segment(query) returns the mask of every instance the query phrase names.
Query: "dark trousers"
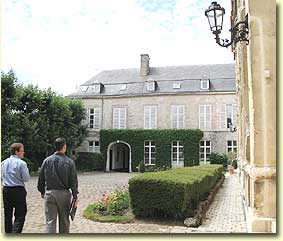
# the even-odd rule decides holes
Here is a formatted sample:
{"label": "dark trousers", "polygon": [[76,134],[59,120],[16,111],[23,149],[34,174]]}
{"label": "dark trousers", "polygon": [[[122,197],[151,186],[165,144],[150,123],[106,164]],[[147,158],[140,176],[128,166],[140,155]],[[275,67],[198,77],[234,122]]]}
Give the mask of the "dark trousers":
{"label": "dark trousers", "polygon": [[[14,187],[3,187],[3,197],[4,205],[5,227],[5,233],[21,233],[23,228],[27,211],[26,197],[27,193],[24,187],[18,186]],[[13,223],[13,211],[14,212],[14,216],[15,218]]]}

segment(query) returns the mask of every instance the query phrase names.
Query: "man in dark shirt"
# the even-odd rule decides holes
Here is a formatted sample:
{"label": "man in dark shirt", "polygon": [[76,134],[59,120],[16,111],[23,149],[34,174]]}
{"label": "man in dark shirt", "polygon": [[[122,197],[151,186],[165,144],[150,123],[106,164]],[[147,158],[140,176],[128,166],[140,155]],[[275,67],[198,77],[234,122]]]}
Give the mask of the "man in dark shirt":
{"label": "man in dark shirt", "polygon": [[73,199],[77,199],[78,191],[78,184],[76,167],[74,161],[65,155],[66,149],[67,148],[65,138],[57,138],[55,141],[55,147],[57,151],[52,155],[48,157],[43,161],[40,172],[38,180],[38,184],[37,188],[41,193],[41,197],[45,199],[45,204],[46,226],[48,233],[56,233],[56,228],[57,214],[59,218],[59,233],[69,233],[69,228],[70,224],[69,217],[69,210],[71,201],[71,197],[70,188],[72,193]]}

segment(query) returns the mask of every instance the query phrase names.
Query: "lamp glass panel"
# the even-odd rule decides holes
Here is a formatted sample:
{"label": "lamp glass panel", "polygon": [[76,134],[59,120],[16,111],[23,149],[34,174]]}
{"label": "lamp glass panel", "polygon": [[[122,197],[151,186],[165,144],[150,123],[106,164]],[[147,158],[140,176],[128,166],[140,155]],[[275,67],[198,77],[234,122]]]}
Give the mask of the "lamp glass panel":
{"label": "lamp glass panel", "polygon": [[216,20],[215,18],[214,11],[210,11],[210,14],[207,15],[209,24],[212,31],[215,30],[216,23],[215,19]]}
{"label": "lamp glass panel", "polygon": [[220,9],[214,10],[216,11],[216,15],[215,13],[216,17],[217,29],[220,30],[222,30],[223,22],[223,18],[224,12]]}

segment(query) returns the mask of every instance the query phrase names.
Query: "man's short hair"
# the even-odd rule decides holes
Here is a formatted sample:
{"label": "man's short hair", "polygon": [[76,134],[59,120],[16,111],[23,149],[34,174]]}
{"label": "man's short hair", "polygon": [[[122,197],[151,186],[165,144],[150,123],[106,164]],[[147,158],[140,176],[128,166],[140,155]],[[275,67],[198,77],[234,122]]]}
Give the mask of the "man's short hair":
{"label": "man's short hair", "polygon": [[13,143],[10,148],[11,154],[14,155],[16,154],[16,150],[18,153],[22,147],[23,147],[25,146],[21,143]]}
{"label": "man's short hair", "polygon": [[65,138],[57,138],[55,141],[54,145],[56,150],[58,151],[62,150],[64,146],[66,143],[66,142]]}

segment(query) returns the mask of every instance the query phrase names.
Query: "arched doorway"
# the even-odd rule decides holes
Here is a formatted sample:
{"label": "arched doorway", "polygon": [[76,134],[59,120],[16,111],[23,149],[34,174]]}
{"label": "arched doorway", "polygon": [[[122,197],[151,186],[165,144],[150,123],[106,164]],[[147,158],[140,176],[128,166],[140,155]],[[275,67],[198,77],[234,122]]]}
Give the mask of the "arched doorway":
{"label": "arched doorway", "polygon": [[106,171],[108,172],[112,171],[123,172],[131,172],[131,146],[127,143],[126,142],[117,140],[116,142],[113,142],[109,144],[107,151],[107,156]]}

